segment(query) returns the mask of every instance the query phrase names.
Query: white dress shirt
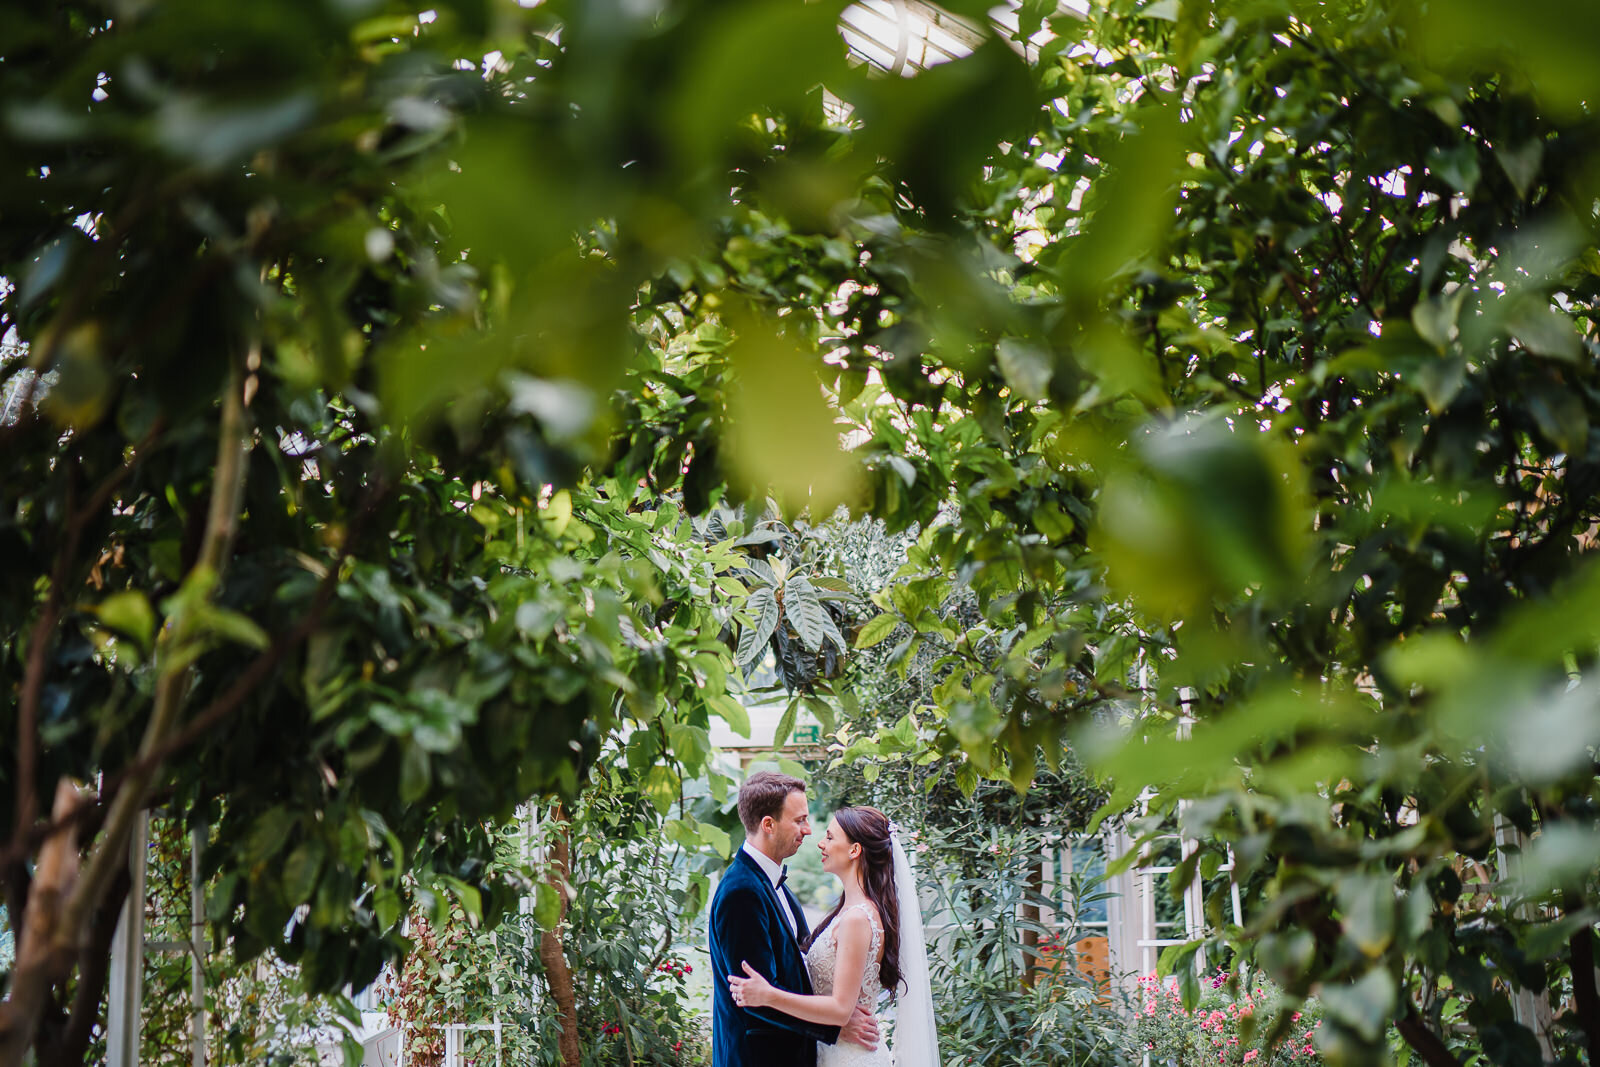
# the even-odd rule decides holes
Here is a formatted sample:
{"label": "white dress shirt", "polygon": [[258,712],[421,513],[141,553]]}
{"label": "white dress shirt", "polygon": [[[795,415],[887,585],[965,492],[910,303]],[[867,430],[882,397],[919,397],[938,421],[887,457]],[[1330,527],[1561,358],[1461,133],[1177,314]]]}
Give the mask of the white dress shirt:
{"label": "white dress shirt", "polygon": [[773,887],[782,912],[791,932],[792,936],[798,937],[796,920],[791,910],[786,894],[779,889],[778,885],[783,869],[780,864],[770,858],[747,840],[741,849],[753,858]]}

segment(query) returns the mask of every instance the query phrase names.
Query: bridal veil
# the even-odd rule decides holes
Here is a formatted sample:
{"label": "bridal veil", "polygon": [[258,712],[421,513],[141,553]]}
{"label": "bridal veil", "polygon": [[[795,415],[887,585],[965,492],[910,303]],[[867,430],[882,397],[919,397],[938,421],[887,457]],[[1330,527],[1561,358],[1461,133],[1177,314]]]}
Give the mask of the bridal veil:
{"label": "bridal veil", "polygon": [[932,997],[926,938],[917,886],[898,828],[892,825],[891,834],[895,886],[900,919],[899,966],[906,988],[897,1001],[893,1043],[894,1060],[901,1067],[940,1067],[937,1033]]}

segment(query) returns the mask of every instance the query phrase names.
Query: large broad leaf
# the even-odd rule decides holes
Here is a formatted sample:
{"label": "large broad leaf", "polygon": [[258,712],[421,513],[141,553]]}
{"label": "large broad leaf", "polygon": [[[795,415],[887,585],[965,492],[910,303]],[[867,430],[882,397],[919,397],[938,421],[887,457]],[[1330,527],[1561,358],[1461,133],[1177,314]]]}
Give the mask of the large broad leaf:
{"label": "large broad leaf", "polygon": [[777,577],[771,566],[764,560],[751,557],[744,562],[744,567],[757,577],[763,583],[774,586],[779,584]]}
{"label": "large broad leaf", "polygon": [[766,647],[776,628],[779,617],[779,607],[772,589],[763,587],[755,591],[746,602],[745,607],[756,620],[755,625],[745,627],[741,633],[735,661],[741,666],[746,666],[755,661]]}
{"label": "large broad leaf", "polygon": [[847,646],[843,636],[830,614],[824,611],[823,617],[825,637],[841,654],[847,651]]}
{"label": "large broad leaf", "polygon": [[828,617],[815,589],[806,578],[797,575],[789,579],[785,586],[784,612],[788,622],[794,629],[807,649],[812,652],[818,652],[827,634]]}

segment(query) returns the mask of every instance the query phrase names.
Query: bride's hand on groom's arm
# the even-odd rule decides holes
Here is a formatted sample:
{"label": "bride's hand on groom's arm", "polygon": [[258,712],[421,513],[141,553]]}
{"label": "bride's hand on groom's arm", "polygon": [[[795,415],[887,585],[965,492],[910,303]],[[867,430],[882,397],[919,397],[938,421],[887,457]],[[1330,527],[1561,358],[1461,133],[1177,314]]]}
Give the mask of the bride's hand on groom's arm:
{"label": "bride's hand on groom's arm", "polygon": [[[791,994],[789,1001],[780,1001],[781,993],[746,961],[740,961],[746,977],[728,975],[729,988],[736,1005],[745,1008],[759,1008],[777,1005],[780,1009],[790,1009],[802,1015],[817,1014],[806,1010],[808,1002],[827,1001],[825,997],[803,997]],[[838,1041],[851,1043],[869,1051],[876,1049],[881,1039],[880,1032],[875,1014],[858,1004],[840,1031]]]}
{"label": "bride's hand on groom's arm", "polygon": [[752,1008],[764,1007],[772,1004],[774,988],[767,980],[746,961],[740,961],[746,977],[730,975],[728,979],[731,993],[735,1003],[741,1007]]}

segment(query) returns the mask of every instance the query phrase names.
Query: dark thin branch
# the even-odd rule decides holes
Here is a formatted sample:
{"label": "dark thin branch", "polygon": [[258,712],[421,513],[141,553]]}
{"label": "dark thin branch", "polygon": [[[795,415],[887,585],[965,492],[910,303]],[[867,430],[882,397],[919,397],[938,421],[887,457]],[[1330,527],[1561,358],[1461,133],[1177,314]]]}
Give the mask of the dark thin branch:
{"label": "dark thin branch", "polygon": [[[1570,966],[1575,1014],[1586,1039],[1591,1064],[1600,1056],[1600,992],[1596,986],[1595,971],[1594,933],[1591,924],[1585,923],[1573,932],[1569,940]],[[1564,893],[1567,914],[1576,914],[1583,909],[1583,902],[1574,893]]]}
{"label": "dark thin branch", "polygon": [[39,703],[48,662],[51,636],[59,620],[72,562],[78,552],[85,529],[108,508],[116,491],[150,451],[164,427],[164,420],[159,420],[135,447],[130,459],[105,478],[81,508],[75,507],[77,466],[68,473],[67,522],[64,541],[53,568],[46,600],[29,638],[28,659],[18,704],[17,751],[17,788],[11,852],[17,863],[28,854],[21,848],[36,818],[38,742],[37,728]]}
{"label": "dark thin branch", "polygon": [[1462,1067],[1461,1061],[1450,1051],[1441,1038],[1430,1030],[1413,1005],[1407,1004],[1407,1014],[1396,1023],[1398,1031],[1415,1052],[1431,1067]]}
{"label": "dark thin branch", "polygon": [[251,662],[226,690],[160,745],[106,778],[98,801],[83,806],[62,818],[35,827],[7,854],[0,856],[0,862],[21,862],[46,840],[68,829],[94,830],[93,821],[100,819],[131,775],[146,773],[201,738],[236,712],[253,689],[263,681],[295,647],[307,639],[321,625],[322,617],[338,586],[338,575],[344,561],[349,558],[365,524],[387,492],[387,487],[377,486],[352,524],[339,554],[326,572],[299,624],[277,638]]}
{"label": "dark thin branch", "polygon": [[66,505],[67,523],[66,536],[52,569],[45,601],[29,637],[27,662],[19,697],[16,740],[17,766],[15,816],[12,837],[14,843],[20,840],[36,818],[39,705],[52,637],[62,606],[64,588],[81,531],[76,504],[79,467],[74,461],[67,471]]}

